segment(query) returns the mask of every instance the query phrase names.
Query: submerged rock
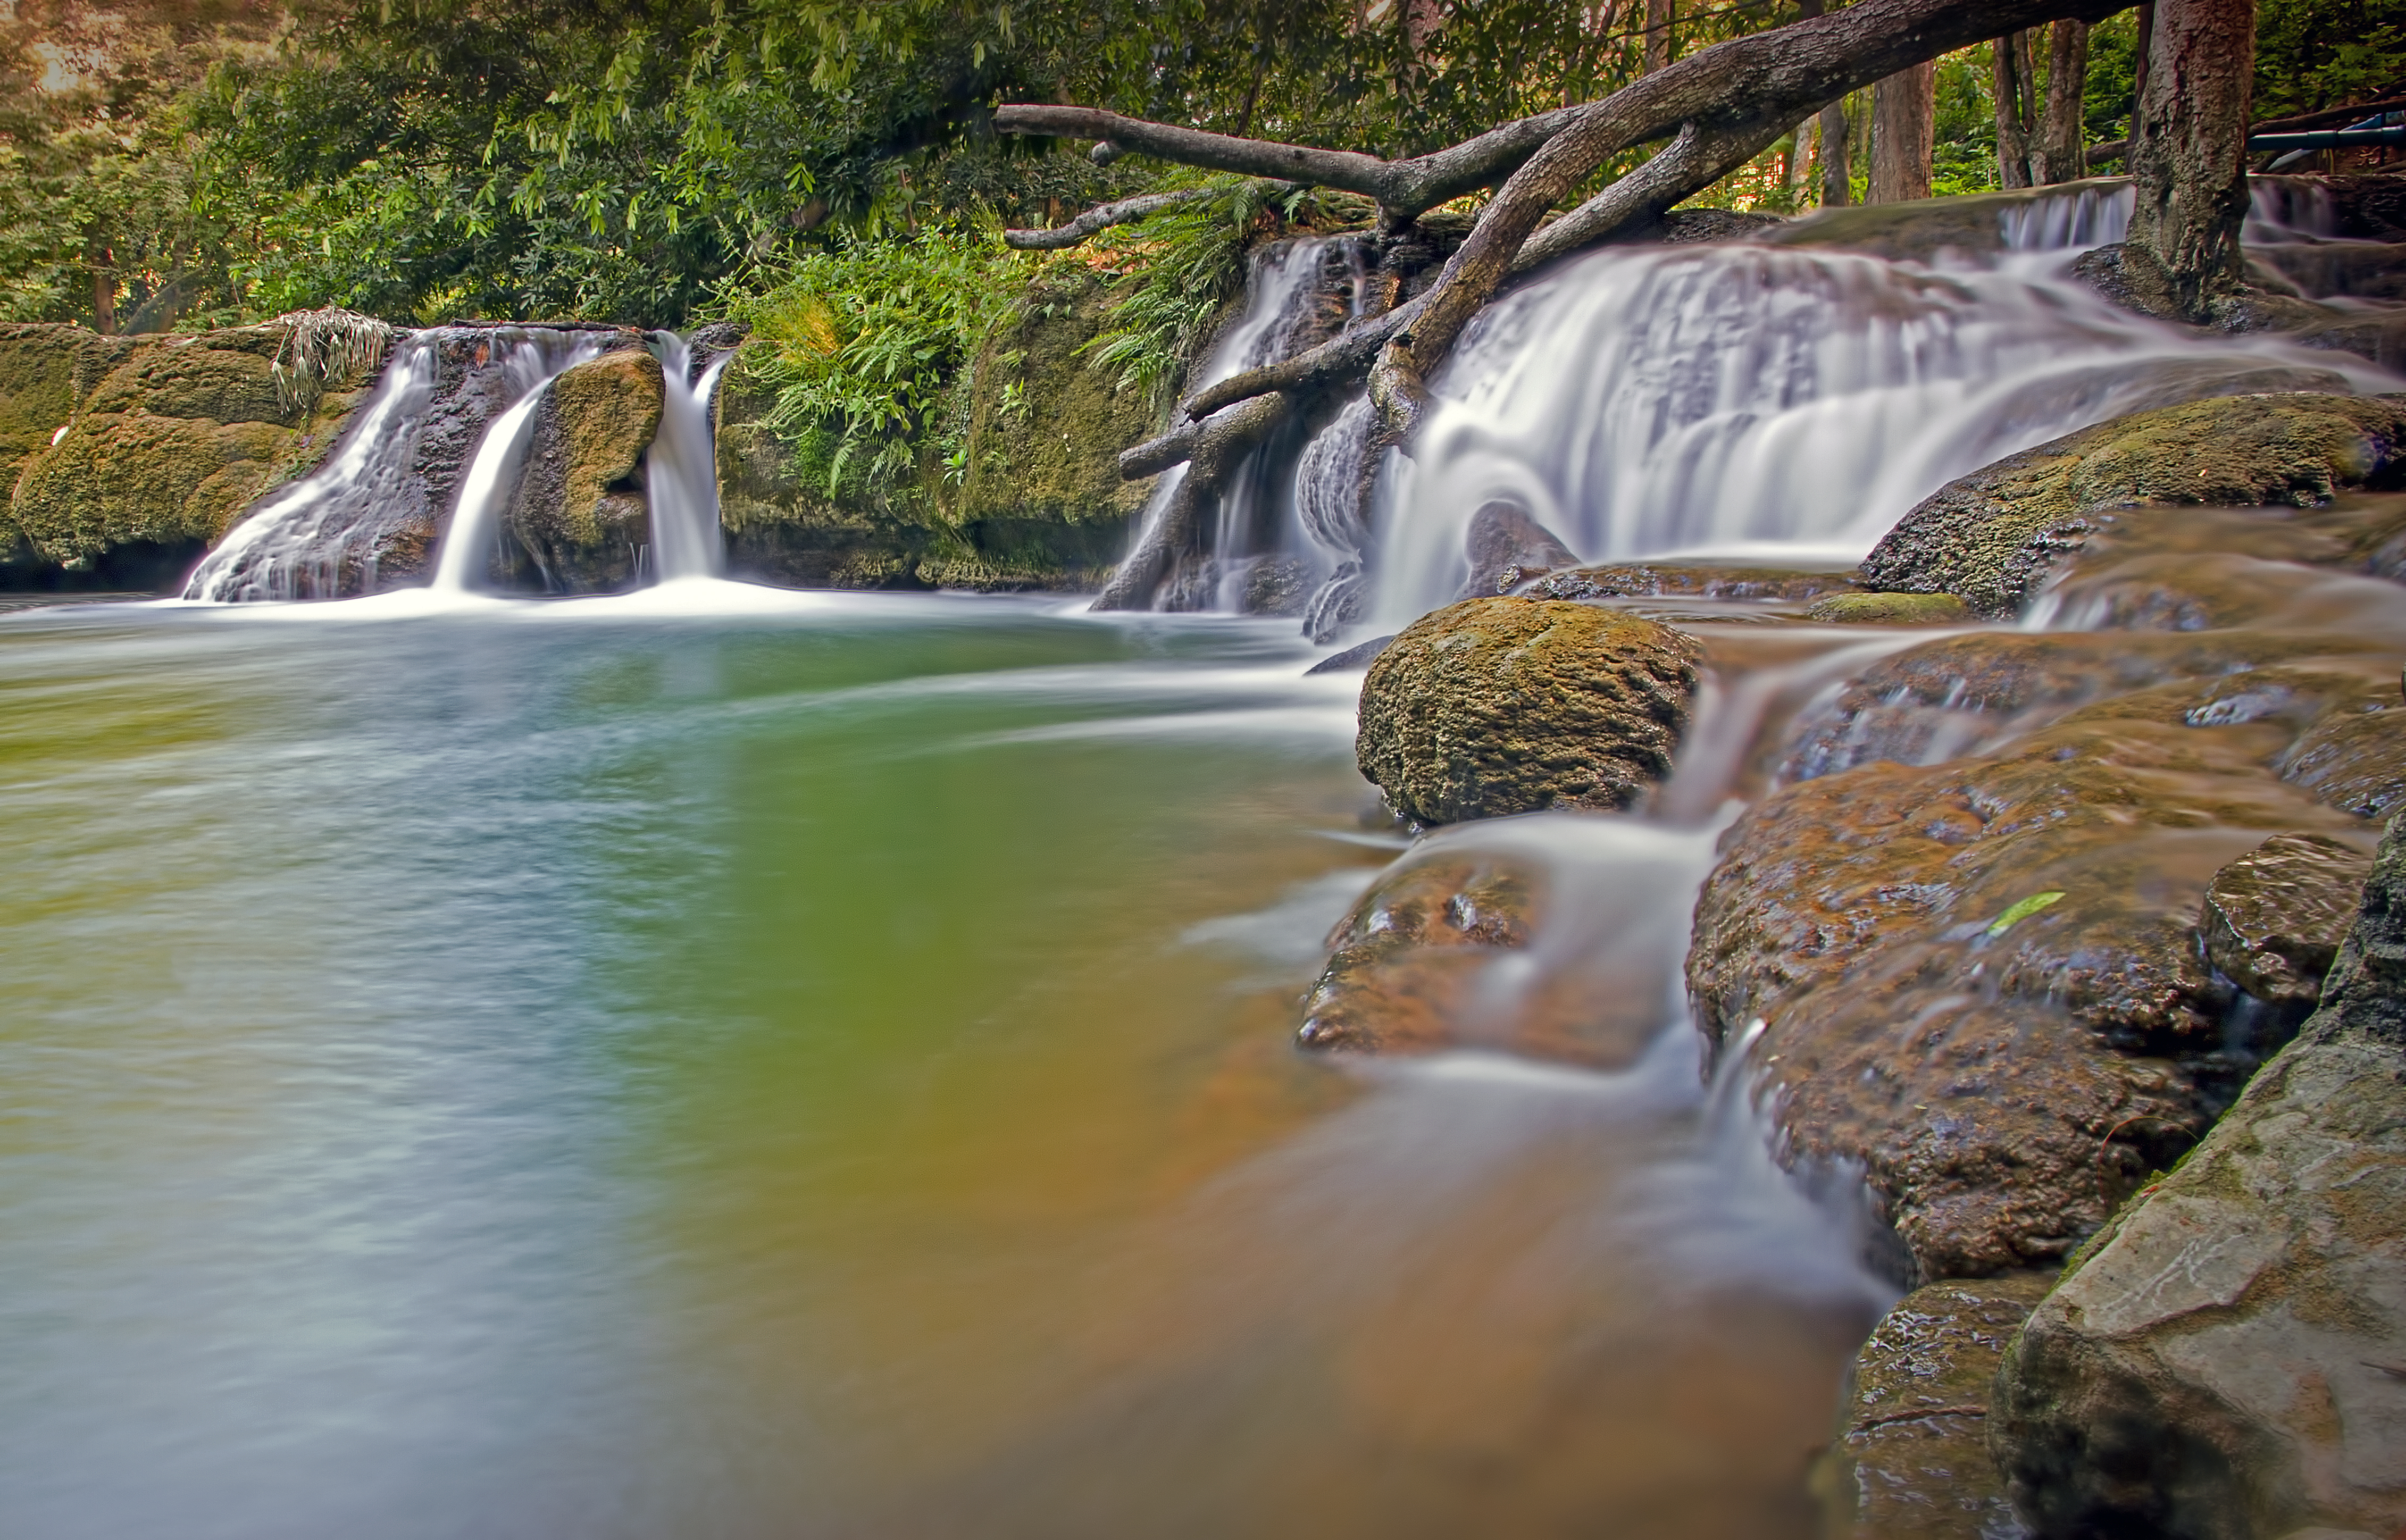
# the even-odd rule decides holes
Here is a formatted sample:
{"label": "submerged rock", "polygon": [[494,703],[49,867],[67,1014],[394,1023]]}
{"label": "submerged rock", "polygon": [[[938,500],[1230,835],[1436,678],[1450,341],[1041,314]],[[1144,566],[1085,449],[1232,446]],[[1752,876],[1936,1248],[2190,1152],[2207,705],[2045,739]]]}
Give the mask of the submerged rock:
{"label": "submerged rock", "polygon": [[1852,574],[1687,562],[1655,562],[1590,566],[1551,573],[1529,589],[1531,597],[1564,600],[1651,597],[1689,597],[1701,599],[1798,601],[1855,589]]}
{"label": "submerged rock", "polygon": [[663,405],[663,375],[658,359],[640,346],[627,346],[573,367],[554,378],[535,414],[522,476],[507,515],[507,527],[535,564],[546,590],[562,593],[613,592],[632,586],[642,576],[638,552],[651,543],[648,502],[638,470],[658,427]]}
{"label": "submerged rock", "polygon": [[1421,617],[1372,662],[1362,691],[1357,745],[1358,765],[1398,813],[1424,827],[1550,809],[1615,810],[1628,807],[1669,772],[1673,750],[1687,725],[1702,651],[1693,640],[1665,626],[1598,606],[1513,598],[1462,600]]}
{"label": "submerged rock", "polygon": [[1524,947],[1530,935],[1531,889],[1525,875],[1485,859],[1438,859],[1413,864],[1382,878],[1329,936],[1332,956],[1307,999],[1297,1041],[1307,1049],[1425,1053],[1451,1043],[1463,997],[1499,951]]}
{"label": "submerged rock", "polygon": [[1305,671],[1307,676],[1328,674],[1363,671],[1395,640],[1394,635],[1389,634],[1372,638],[1344,649],[1319,661]]}
{"label": "submerged rock", "polygon": [[1922,1287],[1900,1301],[1878,1324],[1853,1362],[1844,1392],[1827,1491],[1828,1533],[1834,1540],[1985,1540],[2018,1533],[2002,1476],[1988,1448],[1986,1420],[1996,1370],[2007,1343],[2054,1281],[2051,1272],[2019,1272],[1986,1279],[1951,1281]]}
{"label": "submerged rock", "polygon": [[1559,569],[1575,566],[1578,558],[1563,542],[1517,503],[1498,501],[1483,504],[1474,515],[1465,535],[1465,555],[1470,572],[1456,598],[1505,594],[1529,580]]}
{"label": "submerged rock", "polygon": [[1952,594],[1864,593],[1838,593],[1818,600],[1805,612],[1806,618],[1819,623],[1902,626],[1966,624],[1975,618],[1961,599]]}
{"label": "submerged rock", "polygon": [[2371,860],[2356,849],[2323,835],[2291,833],[2277,835],[2217,872],[2208,887],[2200,925],[2210,962],[2246,994],[2272,1005],[2313,1004],[2320,999],[2322,982],[2354,917]]}
{"label": "submerged rock", "polygon": [[2017,614],[2061,558],[2081,546],[2095,528],[2093,516],[2106,508],[2143,502],[2314,506],[2346,487],[2386,485],[2399,473],[2399,446],[2406,438],[2406,400],[2300,393],[2218,397],[2115,419],[2006,459],[1949,484],[1906,515],[1864,560],[1861,576],[1876,590],[1960,594],[1977,613],[2002,618]]}
{"label": "submerged rock", "polygon": [[2185,1162],[2121,1213],[2034,1313],[2010,1349],[2000,1373],[1990,1439],[2020,1509],[2045,1536],[2151,1533],[2198,1540],[2252,1540],[2315,1525],[2387,1535],[2406,1525],[2406,831],[2392,824],[2318,1011]]}

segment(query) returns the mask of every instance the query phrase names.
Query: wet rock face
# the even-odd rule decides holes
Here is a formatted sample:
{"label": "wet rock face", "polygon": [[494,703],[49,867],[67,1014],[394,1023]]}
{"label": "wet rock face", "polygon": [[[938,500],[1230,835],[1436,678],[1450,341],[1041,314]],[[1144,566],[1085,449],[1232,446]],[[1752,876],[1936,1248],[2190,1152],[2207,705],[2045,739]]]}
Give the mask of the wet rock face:
{"label": "wet rock face", "polygon": [[1765,799],[1735,825],[1699,901],[1687,976],[1693,1002],[1716,1047],[1736,1043],[1758,1017],[1769,1023],[1748,1053],[1774,1091],[1791,1159],[1858,1162],[1921,1278],[1976,1276],[2062,1258],[2152,1166],[2166,1165],[2201,1131],[2254,1061],[2224,1034],[2232,994],[2208,966],[2195,921],[2214,875],[2277,831],[2345,832],[2353,823],[2269,772],[2298,727],[2276,713],[2240,721],[2206,710],[2229,683],[2206,681],[2097,701],[1987,757],[1918,767],[1880,760],[1806,781]]}
{"label": "wet rock face", "polygon": [[2009,458],[1951,483],[1908,513],[1867,558],[1861,572],[1865,586],[1876,590],[1957,594],[1982,615],[2004,618],[2017,613],[2059,559],[2086,543],[2102,510],[2136,502],[2314,506],[2346,487],[2387,485],[2399,472],[2398,447],[2406,438],[2406,401],[2338,395],[2226,396],[2115,419]]}
{"label": "wet rock face", "polygon": [[1691,639],[1667,627],[1598,606],[1493,597],[1462,601],[1429,614],[1406,629],[1372,662],[1363,685],[1357,762],[1398,813],[1424,827],[1550,809],[1616,810],[1628,807],[1670,771],[1672,752],[1688,722],[1701,650]]}
{"label": "wet rock face", "polygon": [[1474,514],[1465,540],[1469,572],[1458,598],[1505,594],[1534,577],[1578,564],[1575,553],[1517,503],[1500,501],[1485,503]]}
{"label": "wet rock face", "polygon": [[2371,862],[2357,850],[2324,835],[2279,834],[2218,871],[2209,885],[2200,924],[2210,962],[2250,996],[2274,1005],[2305,1005],[2319,1001],[2323,981],[2353,918]]}
{"label": "wet rock face", "polygon": [[558,593],[612,592],[632,587],[641,578],[638,551],[651,543],[649,510],[639,467],[661,420],[664,380],[659,360],[641,346],[627,346],[570,368],[552,381],[535,413],[521,478],[506,516],[507,527],[537,569],[544,588]]}
{"label": "wet rock face", "polygon": [[1308,998],[1297,1041],[1307,1049],[1374,1052],[1426,1052],[1451,1044],[1462,1000],[1499,952],[1526,946],[1531,930],[1532,891],[1525,875],[1488,859],[1432,859],[1382,878],[1328,938],[1333,955]]}
{"label": "wet rock face", "polygon": [[2398,1219],[2406,1212],[2406,838],[2392,825],[2318,1011],[2179,1168],[2123,1211],[2034,1313],[2010,1349],[2000,1373],[1990,1438],[2020,1509],[2043,1536],[2154,1533],[2197,1540],[2243,1540],[2315,1526],[2388,1535],[2406,1525],[2406,1235]]}
{"label": "wet rock face", "polygon": [[2009,1340],[2054,1281],[2050,1273],[2026,1272],[1929,1285],[1909,1294],[1888,1312],[1856,1357],[1843,1395],[1828,1495],[1828,1534],[1854,1540],[1957,1540],[2018,1533],[2002,1476],[1988,1450],[1986,1421],[1995,1371]]}

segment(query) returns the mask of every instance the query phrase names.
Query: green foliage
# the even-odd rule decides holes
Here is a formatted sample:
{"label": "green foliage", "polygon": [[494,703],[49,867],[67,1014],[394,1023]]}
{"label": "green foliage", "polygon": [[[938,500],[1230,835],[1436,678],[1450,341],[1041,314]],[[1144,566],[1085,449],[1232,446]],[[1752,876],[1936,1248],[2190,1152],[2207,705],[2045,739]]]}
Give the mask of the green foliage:
{"label": "green foliage", "polygon": [[804,463],[825,476],[828,495],[886,499],[919,473],[923,445],[941,456],[958,451],[962,415],[955,399],[965,369],[992,328],[1008,317],[1030,260],[1011,252],[992,233],[930,230],[906,241],[844,236],[828,247],[785,258],[729,288],[725,315],[749,324],[761,346],[745,353],[751,384],[774,393],[768,426],[803,451]]}
{"label": "green foliage", "polygon": [[2337,105],[2406,94],[2406,0],[2258,0],[2254,113],[2258,119],[2308,112]]}
{"label": "green foliage", "polygon": [[1186,362],[1197,352],[1215,318],[1242,287],[1245,243],[1261,226],[1301,215],[1310,199],[1306,192],[1248,178],[1221,177],[1200,184],[1206,195],[1111,232],[1095,246],[1115,274],[1111,322],[1085,349],[1097,368],[1116,371],[1118,389],[1142,392],[1154,411],[1166,408],[1182,382]]}
{"label": "green foliage", "polygon": [[1999,186],[1993,78],[1993,45],[1982,44],[1941,57],[1936,71],[1932,179],[1933,196],[1948,196],[1993,191]]}

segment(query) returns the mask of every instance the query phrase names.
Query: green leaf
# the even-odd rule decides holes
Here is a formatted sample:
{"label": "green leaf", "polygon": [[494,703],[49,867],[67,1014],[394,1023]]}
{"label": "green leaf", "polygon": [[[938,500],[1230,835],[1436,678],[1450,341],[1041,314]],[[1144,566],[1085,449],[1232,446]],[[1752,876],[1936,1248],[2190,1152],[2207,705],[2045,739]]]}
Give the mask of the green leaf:
{"label": "green leaf", "polygon": [[2045,891],[2028,897],[2010,906],[1987,927],[1986,936],[1991,939],[2001,937],[2021,920],[2050,907],[2067,895],[2062,891]]}

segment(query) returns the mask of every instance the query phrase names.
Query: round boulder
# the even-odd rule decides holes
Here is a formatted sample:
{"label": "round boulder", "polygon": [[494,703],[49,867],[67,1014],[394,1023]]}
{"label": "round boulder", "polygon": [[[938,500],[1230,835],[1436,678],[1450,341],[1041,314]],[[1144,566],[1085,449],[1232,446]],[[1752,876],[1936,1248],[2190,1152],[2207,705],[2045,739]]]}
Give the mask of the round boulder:
{"label": "round boulder", "polygon": [[1397,812],[1423,827],[1552,809],[1624,809],[1669,772],[1673,750],[1688,723],[1702,648],[1691,637],[1657,623],[1602,606],[1507,597],[1467,600],[1433,612],[1401,632],[1369,667],[1361,697],[1356,762]]}

